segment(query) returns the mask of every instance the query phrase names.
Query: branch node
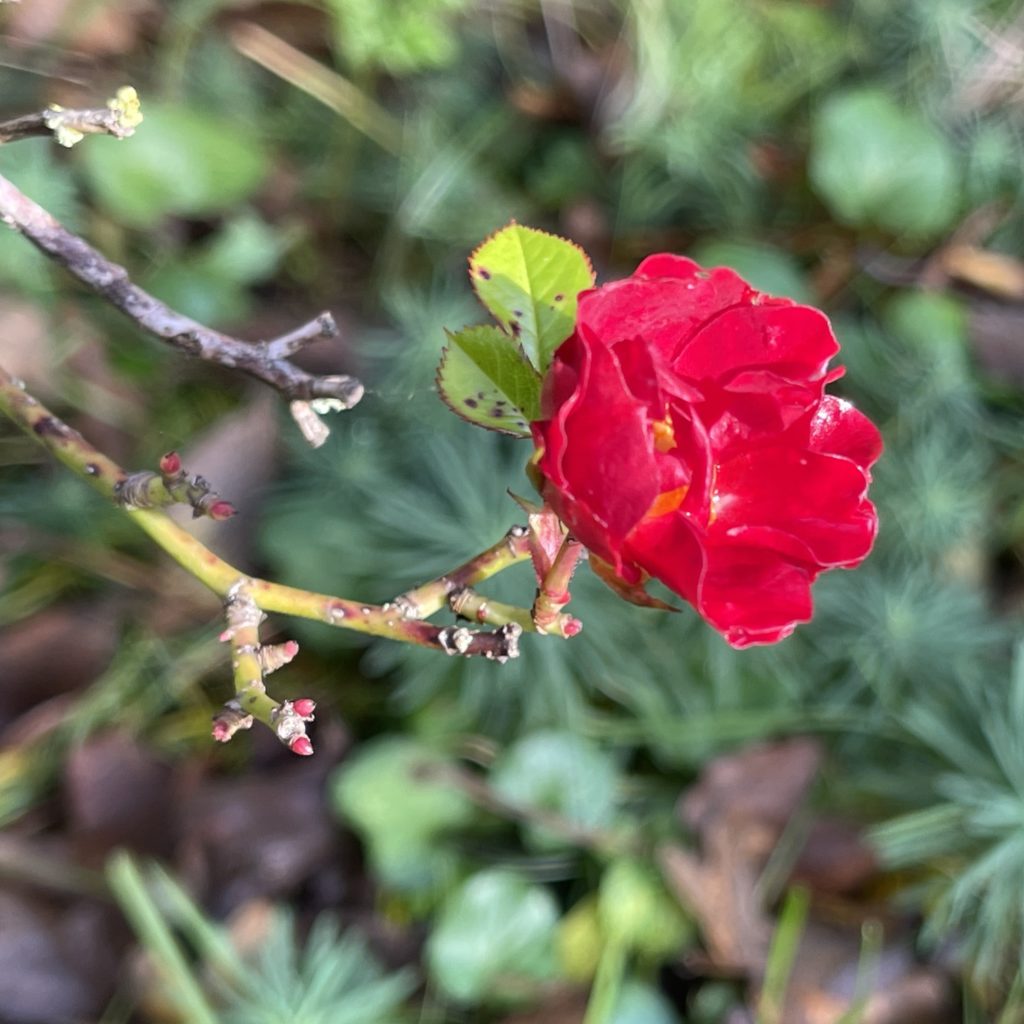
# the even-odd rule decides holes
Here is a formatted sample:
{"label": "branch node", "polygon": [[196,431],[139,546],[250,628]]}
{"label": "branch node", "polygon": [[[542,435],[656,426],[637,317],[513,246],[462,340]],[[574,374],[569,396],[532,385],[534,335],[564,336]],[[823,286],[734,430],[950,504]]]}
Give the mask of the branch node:
{"label": "branch node", "polygon": [[213,717],[212,730],[212,736],[214,740],[224,743],[230,741],[237,731],[251,729],[254,720],[252,715],[245,712],[237,699],[231,699],[224,704]]}
{"label": "branch node", "polygon": [[473,636],[472,632],[464,627],[447,627],[439,632],[438,641],[443,651],[450,656],[463,655],[467,652],[472,642]]}

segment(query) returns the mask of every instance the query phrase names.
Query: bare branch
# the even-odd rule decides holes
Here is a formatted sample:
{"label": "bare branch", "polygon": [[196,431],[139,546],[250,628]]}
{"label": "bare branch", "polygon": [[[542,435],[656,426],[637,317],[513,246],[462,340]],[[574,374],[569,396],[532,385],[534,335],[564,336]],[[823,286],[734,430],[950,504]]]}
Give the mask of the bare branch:
{"label": "bare branch", "polygon": [[41,111],[0,123],[0,144],[30,137],[54,136],[61,145],[71,148],[87,134],[107,134],[119,139],[130,137],[143,119],[137,94],[131,86],[125,86],[102,108],[83,110],[67,110],[54,104]]}
{"label": "bare branch", "polygon": [[[125,268],[109,260],[62,224],[5,178],[0,175],[0,219],[148,333],[186,354],[245,373],[267,384],[293,403],[293,414],[307,440],[315,447],[324,442],[329,432],[319,414],[352,408],[363,396],[364,388],[356,378],[346,375],[314,375],[290,363],[289,357],[314,339],[336,337],[337,326],[331,314],[324,312],[312,321],[275,339],[251,342],[211,329],[173,310],[132,282]],[[72,130],[114,131],[104,118],[116,111],[58,111]],[[51,126],[38,130],[45,112],[0,125],[0,141],[57,130]],[[295,415],[295,404],[303,403],[302,416]]]}
{"label": "bare branch", "polygon": [[[332,626],[438,650],[450,656],[481,657],[501,663],[517,657],[522,627],[513,621],[491,632],[458,626],[441,627],[421,620],[407,618],[399,602],[374,605],[291,587],[245,576],[239,569],[224,561],[157,509],[136,508],[121,504],[120,509],[188,572],[220,597],[226,597],[242,578],[260,609],[323,622]],[[26,391],[23,384],[0,368],[0,413],[11,419],[26,434],[102,494],[114,500],[128,475],[122,467],[88,443],[78,432],[72,429]]]}

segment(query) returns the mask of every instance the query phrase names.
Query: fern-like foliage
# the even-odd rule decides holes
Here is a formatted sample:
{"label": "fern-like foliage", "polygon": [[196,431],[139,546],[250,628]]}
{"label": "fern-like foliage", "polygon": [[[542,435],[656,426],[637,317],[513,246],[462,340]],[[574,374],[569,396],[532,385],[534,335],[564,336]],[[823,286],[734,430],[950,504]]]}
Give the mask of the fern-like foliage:
{"label": "fern-like foliage", "polygon": [[935,940],[960,934],[976,980],[984,989],[997,990],[1009,983],[1019,965],[1024,921],[1024,747],[1020,724],[1024,719],[1024,644],[1019,646],[1007,688],[961,695],[955,710],[944,702],[922,703],[903,723],[916,742],[941,766],[930,788],[931,803],[874,829],[872,836],[886,863],[895,868],[925,869],[930,933]]}
{"label": "fern-like foliage", "polygon": [[231,987],[223,1017],[224,1024],[394,1024],[405,1019],[400,1008],[415,986],[410,972],[386,974],[375,961],[363,940],[351,932],[340,933],[336,922],[324,915],[316,920],[303,947],[298,942],[291,914],[278,912],[265,942],[244,976]]}

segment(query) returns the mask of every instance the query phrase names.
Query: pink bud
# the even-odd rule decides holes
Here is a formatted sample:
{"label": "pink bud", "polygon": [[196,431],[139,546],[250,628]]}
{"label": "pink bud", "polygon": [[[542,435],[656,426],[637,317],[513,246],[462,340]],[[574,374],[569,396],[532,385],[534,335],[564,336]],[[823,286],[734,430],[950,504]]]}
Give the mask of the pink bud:
{"label": "pink bud", "polygon": [[167,476],[174,476],[181,472],[182,466],[181,460],[179,454],[175,451],[170,451],[161,457],[159,464],[159,468],[162,475]]}
{"label": "pink bud", "polygon": [[301,756],[311,756],[314,751],[309,737],[305,735],[298,735],[293,738],[289,745],[290,750],[294,753]]}
{"label": "pink bud", "polygon": [[562,629],[563,635],[568,638],[577,635],[582,631],[583,625],[581,621],[575,618],[568,618],[564,623]]}
{"label": "pink bud", "polygon": [[298,654],[299,648],[299,644],[293,640],[288,640],[281,645],[283,650],[282,652],[290,661]]}
{"label": "pink bud", "polygon": [[218,642],[226,642],[231,640],[235,632],[233,628],[229,627],[221,632],[218,636]]}
{"label": "pink bud", "polygon": [[237,511],[230,502],[220,500],[213,503],[209,509],[209,516],[215,520],[225,520],[236,515]]}
{"label": "pink bud", "polygon": [[316,702],[309,698],[301,698],[294,701],[292,705],[293,709],[298,715],[304,719],[311,719],[316,707]]}
{"label": "pink bud", "polygon": [[219,742],[228,742],[232,737],[232,732],[230,727],[225,721],[217,719],[213,721],[212,732],[213,739]]}

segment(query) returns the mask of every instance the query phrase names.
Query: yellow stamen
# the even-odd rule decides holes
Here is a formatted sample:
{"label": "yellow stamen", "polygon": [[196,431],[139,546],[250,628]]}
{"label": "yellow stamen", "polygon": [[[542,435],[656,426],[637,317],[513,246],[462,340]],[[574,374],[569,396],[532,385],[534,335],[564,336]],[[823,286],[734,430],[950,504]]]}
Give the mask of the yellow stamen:
{"label": "yellow stamen", "polygon": [[689,489],[687,485],[660,494],[652,503],[647,513],[647,517],[654,518],[676,511],[684,501]]}
{"label": "yellow stamen", "polygon": [[652,422],[652,429],[656,451],[666,453],[677,447],[670,413],[666,412],[665,419]]}

